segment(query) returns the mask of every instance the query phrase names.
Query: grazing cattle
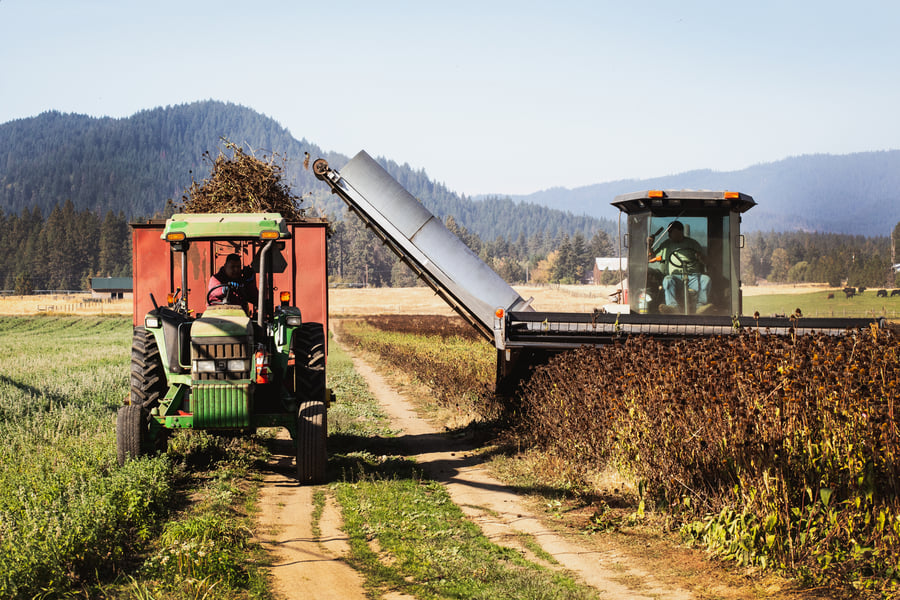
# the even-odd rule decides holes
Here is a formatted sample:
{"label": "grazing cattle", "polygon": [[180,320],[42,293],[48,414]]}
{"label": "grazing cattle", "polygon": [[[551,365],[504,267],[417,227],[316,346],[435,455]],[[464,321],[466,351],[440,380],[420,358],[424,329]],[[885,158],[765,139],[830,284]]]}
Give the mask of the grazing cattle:
{"label": "grazing cattle", "polygon": [[900,289],[895,289],[891,291],[890,295],[891,297],[896,296],[900,296]]}
{"label": "grazing cattle", "polygon": [[885,289],[881,289],[876,292],[876,296],[879,297],[887,297],[888,295],[887,290]]}
{"label": "grazing cattle", "polygon": [[830,293],[827,295],[827,299],[834,299],[834,293]]}
{"label": "grazing cattle", "polygon": [[853,287],[847,287],[843,289],[846,298],[851,298],[855,296],[856,294],[856,289]]}
{"label": "grazing cattle", "polygon": [[861,295],[867,288],[864,286],[859,286],[857,289],[857,293]]}

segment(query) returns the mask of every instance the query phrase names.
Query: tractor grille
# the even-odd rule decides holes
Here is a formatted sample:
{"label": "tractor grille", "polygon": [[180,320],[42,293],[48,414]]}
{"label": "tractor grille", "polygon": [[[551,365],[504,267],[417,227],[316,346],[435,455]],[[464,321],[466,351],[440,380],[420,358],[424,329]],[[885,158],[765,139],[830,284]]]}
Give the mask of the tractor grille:
{"label": "tractor grille", "polygon": [[[249,339],[245,337],[224,337],[220,338],[203,338],[198,341],[193,339],[191,343],[192,379],[199,381],[230,381],[250,378],[252,368]],[[198,368],[200,364],[204,364],[204,368]],[[242,365],[239,369],[235,368],[238,364]],[[214,370],[210,370],[211,365]]]}
{"label": "tractor grille", "polygon": [[241,384],[221,383],[206,383],[195,385],[192,391],[193,424],[194,428],[225,428],[246,427],[250,425],[251,402],[251,396],[248,383]]}

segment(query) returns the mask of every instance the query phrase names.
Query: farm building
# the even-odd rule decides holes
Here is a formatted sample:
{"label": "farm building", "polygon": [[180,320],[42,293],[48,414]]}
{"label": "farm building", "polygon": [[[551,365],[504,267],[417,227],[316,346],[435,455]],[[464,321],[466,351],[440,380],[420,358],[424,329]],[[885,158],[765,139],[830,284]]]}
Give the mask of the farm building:
{"label": "farm building", "polygon": [[107,299],[120,299],[133,297],[133,279],[130,277],[95,277],[90,279],[91,293],[92,298]]}
{"label": "farm building", "polygon": [[588,275],[589,279],[588,283],[599,284],[618,284],[623,277],[615,274],[621,271],[627,270],[627,261],[625,258],[613,257],[597,257],[594,262],[592,270]]}

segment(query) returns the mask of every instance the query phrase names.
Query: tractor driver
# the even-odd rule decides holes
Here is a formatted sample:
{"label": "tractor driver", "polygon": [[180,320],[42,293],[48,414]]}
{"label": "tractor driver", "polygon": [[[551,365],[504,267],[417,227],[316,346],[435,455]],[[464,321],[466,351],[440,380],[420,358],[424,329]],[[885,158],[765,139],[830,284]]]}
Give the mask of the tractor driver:
{"label": "tractor driver", "polygon": [[235,298],[245,311],[248,312],[248,303],[257,304],[258,292],[252,268],[248,266],[241,269],[241,257],[235,253],[227,255],[223,266],[209,279],[207,301],[209,305],[233,302]]}
{"label": "tractor driver", "polygon": [[708,299],[710,283],[710,278],[704,271],[706,257],[697,241],[684,235],[684,225],[678,220],[671,222],[668,231],[668,239],[662,242],[655,255],[650,259],[651,263],[662,262],[662,271],[665,275],[662,282],[665,298],[665,304],[660,305],[659,310],[663,313],[673,313],[680,312],[676,296],[677,290],[682,289],[685,282],[690,289],[698,291],[696,313],[703,313],[710,307]]}

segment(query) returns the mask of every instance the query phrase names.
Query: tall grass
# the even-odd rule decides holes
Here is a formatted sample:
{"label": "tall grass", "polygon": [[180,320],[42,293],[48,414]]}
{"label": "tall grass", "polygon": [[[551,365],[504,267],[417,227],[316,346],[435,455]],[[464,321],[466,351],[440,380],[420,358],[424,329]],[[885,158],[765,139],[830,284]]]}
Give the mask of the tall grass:
{"label": "tall grass", "polygon": [[45,317],[0,318],[0,527],[0,597],[12,598],[63,593],[102,573],[113,572],[136,545],[149,538],[151,528],[170,494],[171,464],[164,456],[131,462],[123,468],[116,466],[114,414],[127,392],[131,323],[121,317]]}

